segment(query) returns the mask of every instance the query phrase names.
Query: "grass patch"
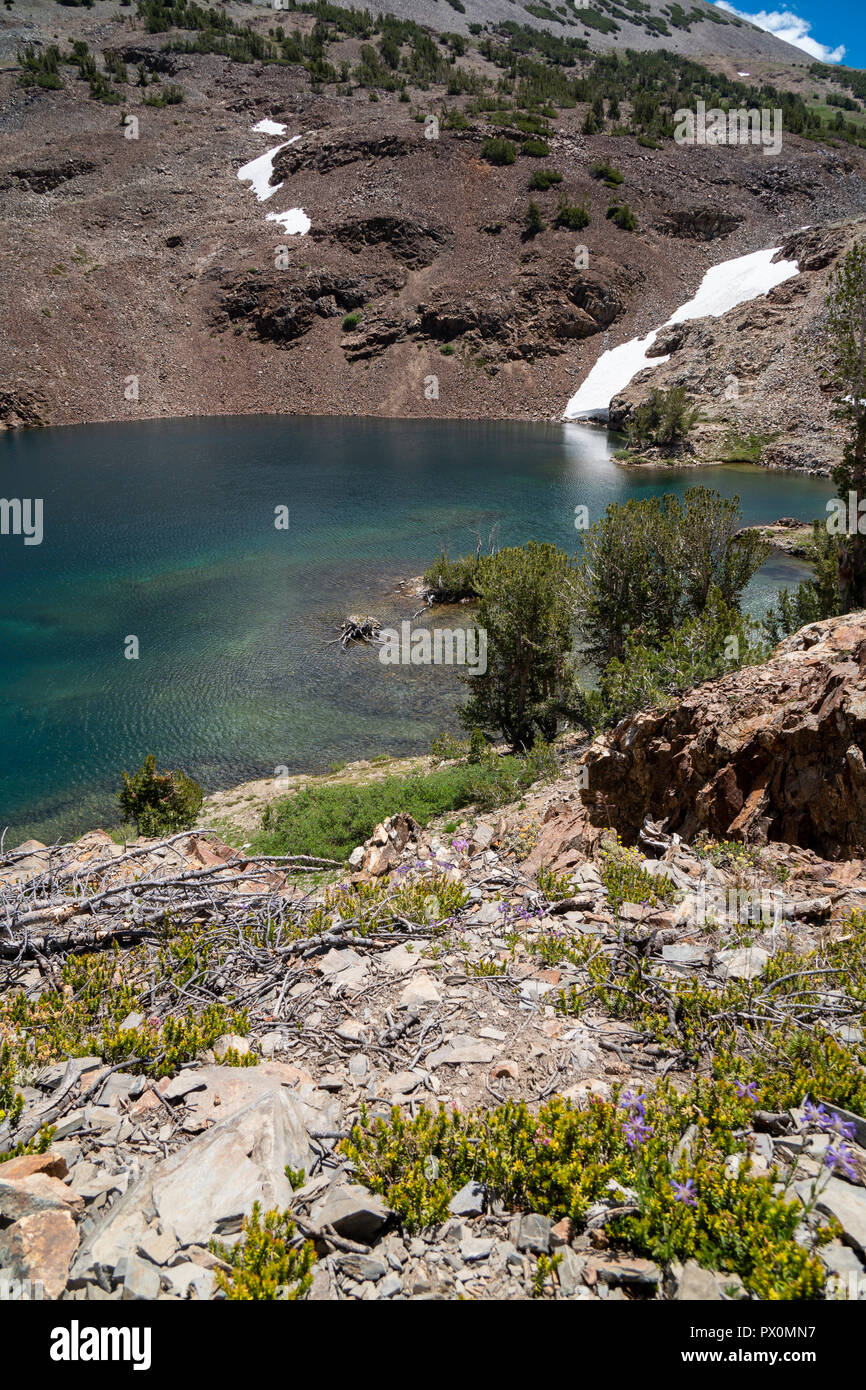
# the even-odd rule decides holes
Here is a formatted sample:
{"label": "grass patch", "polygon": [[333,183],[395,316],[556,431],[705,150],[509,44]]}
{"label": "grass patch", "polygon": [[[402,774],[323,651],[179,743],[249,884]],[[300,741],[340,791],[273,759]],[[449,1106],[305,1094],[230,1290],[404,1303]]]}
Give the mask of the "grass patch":
{"label": "grass patch", "polygon": [[771,436],[753,433],[743,436],[731,432],[725,437],[718,457],[721,462],[730,463],[742,462],[756,464],[760,462],[764,449]]}
{"label": "grass patch", "polygon": [[424,826],[434,818],[472,804],[488,810],[517,797],[520,792],[551,771],[549,749],[538,748],[525,757],[494,757],[472,764],[462,764],[407,778],[391,777],[363,786],[306,788],[265,808],[261,830],[254,839],[255,853],[300,854],[345,859],[354,848],[368,838],[378,823],[397,812],[406,812]]}

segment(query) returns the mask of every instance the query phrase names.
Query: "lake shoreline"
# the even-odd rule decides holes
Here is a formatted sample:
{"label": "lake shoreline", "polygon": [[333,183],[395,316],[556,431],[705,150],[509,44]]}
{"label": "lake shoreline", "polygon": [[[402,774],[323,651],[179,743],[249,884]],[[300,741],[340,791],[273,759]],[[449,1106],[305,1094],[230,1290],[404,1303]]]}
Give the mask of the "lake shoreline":
{"label": "lake shoreline", "polygon": [[[11,425],[0,417],[0,437],[17,437],[57,430],[137,424],[145,425],[238,419],[327,420],[347,419],[362,422],[407,422],[489,424],[521,424],[574,427],[605,437],[612,444],[623,438],[622,430],[599,418],[568,418],[563,414],[548,415],[542,412],[526,410],[478,413],[472,410],[438,411],[435,415],[425,412],[371,413],[348,409],[332,410],[280,410],[276,402],[271,410],[244,410],[241,403],[226,411],[199,411],[192,409],[173,414],[138,411],[114,415],[87,415],[77,411],[76,418],[57,422],[39,420]],[[638,453],[630,457],[617,456],[625,450],[612,452],[613,461],[627,471],[661,471],[670,472],[732,467],[742,464],[770,472],[827,478],[832,476],[832,467],[781,462],[777,460],[733,460],[685,453],[678,457],[657,457]]]}
{"label": "lake shoreline", "polygon": [[[332,764],[425,755],[439,733],[457,728],[455,709],[464,694],[454,669],[381,664],[366,646],[343,651],[334,641],[348,613],[370,612],[387,627],[398,627],[424,603],[399,583],[423,573],[444,547],[451,556],[475,552],[478,535],[500,547],[545,540],[571,553],[578,548],[577,507],[597,521],[608,505],[636,497],[681,492],[698,482],[741,500],[742,524],[769,525],[785,513],[807,523],[823,512],[831,488],[820,479],[790,475],[781,483],[753,464],[687,472],[624,469],[612,459],[608,432],[557,423],[245,415],[15,432],[0,439],[8,495],[44,497],[44,544],[28,547],[12,539],[0,549],[5,601],[0,630],[8,654],[1,682],[0,733],[6,752],[0,784],[0,819],[12,838],[59,839],[96,824],[116,824],[119,778],[153,752],[160,767],[181,768],[212,795],[280,775],[324,775]],[[751,612],[762,615],[781,586],[793,587],[807,572],[801,560],[775,553],[746,599]],[[464,611],[419,615],[417,625],[464,626]],[[125,657],[130,633],[139,639],[139,658]]]}

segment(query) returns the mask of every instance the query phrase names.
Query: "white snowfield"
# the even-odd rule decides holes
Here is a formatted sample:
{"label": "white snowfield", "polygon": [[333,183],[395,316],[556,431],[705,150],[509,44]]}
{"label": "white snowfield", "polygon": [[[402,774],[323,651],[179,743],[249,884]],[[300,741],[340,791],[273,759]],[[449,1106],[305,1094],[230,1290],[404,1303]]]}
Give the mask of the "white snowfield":
{"label": "white snowfield", "polygon": [[296,207],[281,213],[267,214],[267,220],[280,224],[287,235],[306,235],[311,226],[311,220],[302,208]]}
{"label": "white snowfield", "polygon": [[[798,273],[797,261],[772,261],[780,248],[771,248],[720,263],[707,271],[694,298],[678,309],[662,327],[708,316],[720,317],[739,305],[759,297]],[[661,330],[655,329],[642,339],[633,339],[603,353],[565,408],[563,419],[607,419],[611,399],[626,387],[636,374],[644,368],[658,365],[668,360],[667,356],[648,358],[647,353]]]}
{"label": "white snowfield", "polygon": [[277,135],[284,135],[287,129],[286,125],[272,120],[268,118],[264,118],[252,127],[253,132]]}
{"label": "white snowfield", "polygon": [[[300,135],[296,135],[269,150],[264,154],[257,157],[240,168],[237,173],[238,180],[250,182],[259,201],[265,201],[282,187],[282,183],[271,185],[269,181],[273,173],[273,160],[280,151],[300,139]],[[276,133],[271,131],[266,133]]]}
{"label": "white snowfield", "polygon": [[[302,136],[295,135],[244,165],[237,172],[238,179],[250,183],[259,202],[265,201],[283,187],[283,182],[271,186],[274,158],[283,149],[298,141]],[[306,235],[312,225],[310,219],[302,208],[296,207],[281,213],[267,214],[267,220],[279,223],[287,235]],[[253,132],[271,135],[285,134],[287,126],[265,117],[252,127]]]}

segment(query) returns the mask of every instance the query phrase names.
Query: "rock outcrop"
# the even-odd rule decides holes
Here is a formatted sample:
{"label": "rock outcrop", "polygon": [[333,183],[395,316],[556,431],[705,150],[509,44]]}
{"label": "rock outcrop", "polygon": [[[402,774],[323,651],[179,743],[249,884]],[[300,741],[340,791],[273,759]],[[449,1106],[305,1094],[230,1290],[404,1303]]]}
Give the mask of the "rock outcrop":
{"label": "rock outcrop", "polygon": [[866,614],[855,614],[807,626],[781,644],[768,664],[738,671],[688,692],[673,709],[639,713],[621,722],[611,734],[597,739],[586,755],[587,785],[581,794],[593,824],[612,826],[633,841],[648,813],[664,821],[665,828],[690,839],[703,829],[715,837],[756,842],[781,841],[816,850],[831,858],[861,856],[866,850]]}

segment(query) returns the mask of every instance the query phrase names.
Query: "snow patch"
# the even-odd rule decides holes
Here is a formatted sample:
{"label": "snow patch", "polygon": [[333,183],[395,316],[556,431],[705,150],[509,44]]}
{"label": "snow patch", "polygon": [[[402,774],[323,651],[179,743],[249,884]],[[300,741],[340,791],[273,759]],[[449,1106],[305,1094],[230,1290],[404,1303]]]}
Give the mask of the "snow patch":
{"label": "snow patch", "polygon": [[283,149],[301,139],[300,134],[272,148],[265,153],[250,161],[237,171],[238,180],[250,182],[258,200],[265,201],[282,187],[282,183],[271,185],[270,180],[273,173],[273,162],[276,155]]}
{"label": "snow patch", "polygon": [[287,129],[286,125],[272,120],[268,118],[264,118],[252,127],[252,131],[257,132],[276,135],[284,135]]}
{"label": "snow patch", "polygon": [[[708,316],[719,317],[741,304],[757,298],[798,273],[796,261],[772,261],[780,248],[771,248],[720,263],[707,271],[695,296],[672,315],[662,327]],[[625,388],[642,368],[658,365],[668,360],[666,356],[648,358],[647,353],[661,329],[655,329],[642,339],[633,339],[603,353],[565,408],[563,419],[607,418],[611,399]]]}
{"label": "snow patch", "polygon": [[267,214],[267,220],[275,222],[281,225],[287,235],[306,235],[311,226],[311,220],[302,208],[296,207],[281,213]]}

